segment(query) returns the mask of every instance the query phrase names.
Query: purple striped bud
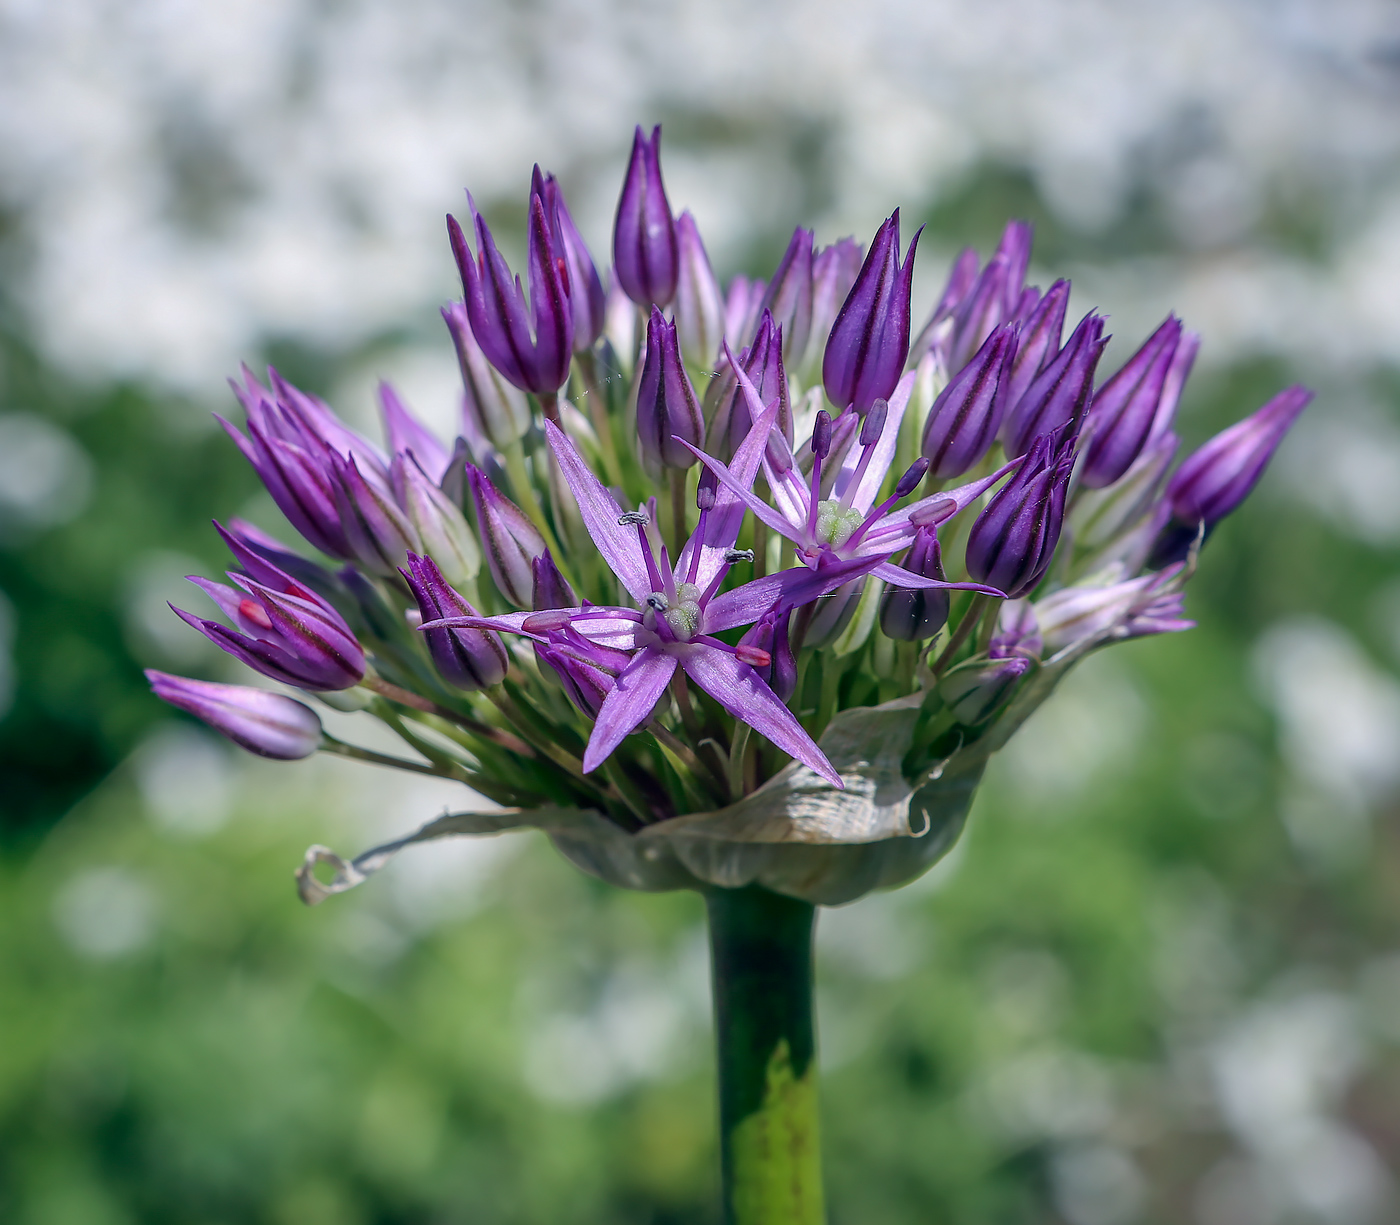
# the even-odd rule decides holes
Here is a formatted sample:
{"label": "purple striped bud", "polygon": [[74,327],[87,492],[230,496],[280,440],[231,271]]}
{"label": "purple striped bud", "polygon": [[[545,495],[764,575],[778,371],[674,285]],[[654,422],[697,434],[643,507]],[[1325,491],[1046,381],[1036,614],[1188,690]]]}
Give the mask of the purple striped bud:
{"label": "purple striped bud", "polygon": [[[752,345],[740,354],[739,365],[751,380],[762,404],[767,408],[776,401],[780,404],[777,424],[784,438],[790,443],[795,439],[787,376],[782,357],[783,341],[781,329],[775,325],[771,313],[765,309]],[[723,438],[729,454],[733,453],[747,435],[752,423],[747,397],[739,385],[727,358],[723,372],[714,382],[716,409],[711,418],[711,437]]]}
{"label": "purple striped bud", "polygon": [[[477,691],[500,683],[508,672],[509,658],[499,635],[492,631],[468,628],[441,628],[422,631],[432,661],[440,676],[451,685],[466,691]],[[406,567],[400,570],[415,597],[423,623],[449,617],[476,616],[476,611],[447,581],[431,558],[409,554]]]}
{"label": "purple striped bud", "polygon": [[1009,406],[1002,432],[1006,453],[1011,456],[1024,454],[1034,439],[1067,423],[1079,421],[1086,409],[1092,392],[1094,372],[1106,341],[1102,334],[1104,318],[1091,312],[1085,316],[1058,355],[1033,382],[1019,402]]}
{"label": "purple striped bud", "polygon": [[554,394],[568,380],[573,350],[573,314],[566,258],[559,228],[549,216],[543,196],[532,190],[528,206],[527,271],[529,298],[497,249],[488,227],[469,196],[478,253],[474,257],[454,216],[447,217],[449,236],[464,288],[464,300],[473,335],[492,365],[516,387],[542,395]]}
{"label": "purple striped bud", "polygon": [[757,327],[761,312],[762,301],[766,290],[766,282],[750,279],[740,274],[731,281],[725,300],[724,335],[733,347],[745,346]]}
{"label": "purple striped bud", "polygon": [[762,663],[750,663],[783,703],[787,702],[795,691],[797,680],[796,660],[791,646],[790,633],[792,609],[780,609],[775,607],[760,618],[744,633],[736,650],[737,657],[742,650],[748,658],[744,662],[762,658]]}
{"label": "purple striped bud", "polygon": [[959,723],[968,726],[975,726],[988,720],[1009,701],[1031,664],[1029,659],[1019,657],[983,662],[969,662],[948,672],[938,684],[937,692]]}
{"label": "purple striped bud", "polygon": [[448,466],[449,452],[430,430],[405,406],[391,385],[381,381],[378,390],[382,419],[391,454],[412,453],[419,465],[434,482],[440,482]]}
{"label": "purple striped bud", "polygon": [[1175,414],[1184,385],[1190,374],[1200,347],[1201,337],[1199,333],[1184,331],[1181,335],[1163,384],[1162,392],[1149,436],[1149,443],[1154,443],[1172,430],[1175,420]]}
{"label": "purple striped bud", "polygon": [[763,308],[769,310],[784,336],[783,355],[789,363],[799,363],[805,354],[812,323],[814,259],[813,250],[813,231],[798,227],[795,232],[773,277],[770,281],[763,302]]}
{"label": "purple striped bud", "polygon": [[503,451],[529,431],[532,419],[530,405],[524,394],[500,375],[487,359],[472,332],[465,305],[454,301],[441,311],[452,338],[463,380],[464,397],[463,402],[464,432],[478,458],[482,459],[479,439],[483,438],[496,448]]}
{"label": "purple striped bud", "polygon": [[948,370],[955,372],[963,367],[1005,317],[1006,284],[1009,273],[1006,255],[999,250],[982,270],[954,313],[947,348]]}
{"label": "purple striped bud", "polygon": [[1005,324],[994,330],[973,359],[960,370],[934,401],[924,427],[922,451],[935,478],[942,479],[958,476],[975,466],[989,450],[1000,427],[1007,400],[1008,370],[1016,350],[1018,324]]}
{"label": "purple striped bud", "polygon": [[1202,524],[1207,535],[1219,521],[1236,509],[1254,488],[1290,427],[1312,399],[1314,393],[1299,384],[1285,389],[1250,416],[1221,432],[1188,457],[1169,481],[1165,496],[1172,518],[1155,543],[1150,564],[1156,568],[1184,559]]}
{"label": "purple striped bud", "polygon": [[999,610],[997,624],[989,644],[988,657],[993,660],[1016,657],[1039,658],[1043,652],[1044,644],[1040,630],[1035,606],[1029,600],[1006,600]]}
{"label": "purple striped bud", "polygon": [[666,306],[675,296],[679,271],[679,254],[676,230],[662,180],[659,156],[660,126],[656,125],[648,142],[639,125],[636,129],[631,157],[618,206],[614,228],[613,253],[617,281],[629,297],[640,306]]}
{"label": "purple striped bud", "polygon": [[477,577],[481,561],[479,546],[461,510],[438,485],[429,479],[412,454],[399,454],[391,467],[391,477],[396,498],[416,532],[423,550],[436,562],[451,583],[468,584]]}
{"label": "purple striped bud", "polygon": [[531,608],[536,611],[576,607],[578,602],[575,594],[555,563],[549,550],[545,548],[542,554],[532,560],[532,589]]}
{"label": "purple striped bud", "polygon": [[725,310],[724,299],[693,216],[686,210],[676,221],[679,267],[674,313],[681,350],[686,362],[697,368],[712,370],[717,359],[721,342],[724,336]]}
{"label": "purple striped bud", "polygon": [[1075,437],[1066,426],[1052,434],[1039,435],[1005,486],[996,494],[971,527],[966,546],[966,567],[971,578],[1004,591],[1008,598],[1016,599],[1034,590],[1051,562],[1063,525],[1067,488],[1075,457]]}
{"label": "purple striped bud", "polygon": [[1006,226],[994,257],[1001,257],[1005,262],[1007,270],[1004,282],[1003,319],[1016,318],[1025,300],[1024,282],[1028,268],[1034,233],[1031,223],[1020,220],[1011,220]]}
{"label": "purple striped bud", "polygon": [[232,534],[223,534],[246,573],[228,572],[234,588],[193,576],[190,580],[203,590],[242,633],[173,607],[177,615],[231,655],[273,680],[305,689],[329,691],[351,688],[364,679],[365,653],[344,619],[324,598],[300,584]]}
{"label": "purple striped bud", "polygon": [[911,347],[910,363],[917,363],[932,349],[939,347],[941,356],[952,332],[952,316],[977,279],[979,260],[975,249],[968,247],[961,251],[951,267],[947,282],[928,319]]}
{"label": "purple striped bud", "polygon": [[304,704],[284,695],[245,686],[212,683],[180,677],[154,670],[146,670],[145,674],[156,696],[171,705],[194,715],[241,747],[257,755],[278,760],[300,760],[317,751],[322,741],[322,728],[318,716]]}
{"label": "purple striped bud", "polygon": [[590,719],[596,719],[603,703],[614,687],[616,678],[631,661],[631,653],[606,647],[593,642],[568,627],[551,633],[549,643],[536,645],[536,656],[553,670],[572,703]]}
{"label": "purple striped bud", "polygon": [[562,192],[554,175],[550,174],[541,179],[536,166],[532,191],[542,196],[547,214],[557,228],[557,254],[562,254],[567,270],[567,283],[572,311],[574,352],[589,351],[602,332],[605,321],[606,298],[594,260],[574,222]]}
{"label": "purple striped bud", "polygon": [[416,530],[387,489],[382,489],[366,480],[353,456],[347,459],[332,455],[332,463],[337,483],[334,490],[335,502],[353,559],[373,573],[384,576],[393,575],[409,551],[421,551],[423,546]]}
{"label": "purple striped bud", "polygon": [[479,468],[469,463],[466,467],[467,481],[475,512],[478,532],[495,585],[508,602],[520,609],[529,608],[533,591],[533,560],[545,551],[545,542],[538,529],[513,501],[504,496]]}
{"label": "purple striped bud", "polygon": [[921,230],[911,240],[902,265],[899,259],[899,214],[897,209],[878,230],[856,280],[837,317],[826,344],[822,370],[823,382],[830,401],[841,409],[853,404],[859,414],[866,412],[875,400],[890,397],[902,375],[910,344],[910,290],[915,253]]}
{"label": "purple striped bud", "polygon": [[823,354],[823,347],[842,305],[854,284],[863,262],[860,245],[848,237],[828,246],[813,257],[813,275],[812,316],[807,344],[800,358],[794,358],[793,365],[799,368],[805,380],[816,373],[815,368]]}
{"label": "purple striped bud", "polygon": [[1148,441],[1182,329],[1180,321],[1170,314],[1134,355],[1093,394],[1086,423],[1092,429],[1079,479],[1087,489],[1099,489],[1115,483],[1133,466]]}
{"label": "purple striped bud", "polygon": [[[882,596],[879,614],[881,631],[888,637],[901,641],[919,641],[932,637],[947,623],[950,607],[949,591],[942,589],[908,589],[890,586]],[[917,530],[913,543],[901,565],[906,569],[923,577],[944,581],[946,577],[941,562],[941,550],[935,528],[925,525]]]}
{"label": "purple striped bud", "polygon": [[1018,403],[1047,364],[1053,361],[1060,350],[1063,328],[1070,292],[1070,283],[1063,279],[1054,283],[1024,319],[1016,352],[1010,369],[1006,403],[1010,407]]}
{"label": "purple striped bud", "polygon": [[654,474],[665,468],[685,470],[697,462],[694,454],[682,442],[703,448],[706,428],[701,408],[681,357],[677,336],[677,325],[667,321],[658,308],[653,306],[648,324],[645,357],[637,392],[636,423],[639,450],[645,466]]}

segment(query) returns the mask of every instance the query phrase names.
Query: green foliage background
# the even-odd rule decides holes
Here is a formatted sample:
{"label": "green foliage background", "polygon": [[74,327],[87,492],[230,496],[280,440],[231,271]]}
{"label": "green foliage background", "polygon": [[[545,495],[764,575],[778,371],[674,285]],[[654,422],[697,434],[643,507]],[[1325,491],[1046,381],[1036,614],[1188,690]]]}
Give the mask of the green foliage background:
{"label": "green foliage background", "polygon": [[[95,464],[94,494],[78,519],[40,534],[8,529],[0,553],[0,586],[14,608],[15,695],[0,732],[0,1219],[22,1225],[408,1225],[422,1222],[677,1225],[716,1221],[714,1110],[699,899],[620,894],[576,874],[533,835],[463,885],[460,903],[432,924],[399,907],[389,874],[312,912],[297,903],[289,876],[308,842],[369,838],[328,812],[309,767],[251,764],[236,776],[232,819],[197,838],[153,819],[129,754],[170,714],[147,694],[139,668],[153,661],[130,627],[130,572],[153,549],[223,567],[208,520],[245,510],[256,483],[224,436],[193,423],[203,411],[139,386],[79,386],[38,358],[14,312],[4,325],[0,412],[34,411],[65,427]],[[1221,1060],[1255,1020],[1330,1001],[1356,1051],[1340,1080],[1315,1091],[1317,1113],[1343,1122],[1394,1170],[1400,1158],[1396,921],[1400,914],[1400,826],[1387,800],[1335,854],[1290,839],[1281,815],[1302,785],[1249,671],[1255,641],[1282,618],[1322,615],[1350,632],[1378,668],[1396,659],[1378,610],[1400,560],[1393,545],[1360,543],[1290,495],[1277,474],[1211,541],[1188,597],[1196,632],[1117,647],[1089,663],[1027,730],[1031,748],[993,767],[956,856],[915,887],[822,916],[820,975],[825,1141],[833,1225],[1093,1221],[1212,1222],[1234,1176],[1267,1158],[1221,1102]],[[1059,228],[1020,176],[991,168],[927,218],[937,238],[989,248],[1008,214],[1038,220],[1037,263],[1054,271],[1089,253],[1162,254],[1170,245],[1145,212],[1090,240]],[[148,937],[104,956],[65,936],[75,884],[112,868],[142,885]],[[1189,447],[1256,406],[1298,372],[1272,364],[1209,370],[1188,392],[1181,425]],[[277,354],[316,391],[361,354]],[[1307,218],[1280,217],[1277,241],[1297,246]],[[1375,397],[1394,403],[1384,371],[1365,376]],[[776,257],[773,241],[754,252],[755,269]]]}

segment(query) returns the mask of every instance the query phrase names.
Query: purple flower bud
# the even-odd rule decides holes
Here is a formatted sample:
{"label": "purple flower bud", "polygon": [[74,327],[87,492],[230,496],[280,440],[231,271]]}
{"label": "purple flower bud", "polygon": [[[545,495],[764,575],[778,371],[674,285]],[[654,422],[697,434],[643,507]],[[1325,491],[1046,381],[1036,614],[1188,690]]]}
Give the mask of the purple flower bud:
{"label": "purple flower bud", "polygon": [[337,483],[334,489],[335,503],[353,559],[375,574],[392,576],[409,551],[421,551],[423,546],[413,525],[395,502],[389,491],[381,489],[366,480],[353,456],[347,459],[332,455],[332,463]]}
{"label": "purple flower bud", "polygon": [[997,624],[989,645],[989,658],[995,660],[1015,657],[1040,658],[1044,644],[1040,631],[1035,607],[1026,599],[1005,601],[999,611]]}
{"label": "purple flower bud", "polygon": [[1199,333],[1184,331],[1181,335],[1165,378],[1155,417],[1149,435],[1149,444],[1155,443],[1172,429],[1179,400],[1186,380],[1189,376],[1200,347],[1201,337]]}
{"label": "purple flower bud", "polygon": [[796,660],[791,647],[790,632],[792,610],[775,607],[757,620],[743,635],[736,649],[736,657],[742,651],[749,657],[743,661],[761,659],[760,663],[751,663],[782,702],[786,703],[795,691],[797,680]]}
{"label": "purple flower bud", "polygon": [[783,355],[788,362],[800,362],[805,353],[812,324],[814,259],[812,231],[799,227],[795,231],[787,249],[767,289],[763,302],[763,308],[771,311],[775,322],[781,329],[784,338]]}
{"label": "purple flower bud", "polygon": [[795,353],[793,365],[800,368],[805,380],[809,372],[815,374],[814,368],[823,353],[823,347],[841,307],[854,284],[863,262],[860,245],[848,237],[828,246],[814,256],[813,269],[812,316],[807,344],[800,358]]}
{"label": "purple flower bud", "polygon": [[463,380],[464,396],[463,403],[464,433],[473,444],[473,452],[481,459],[479,437],[483,437],[494,447],[503,450],[522,437],[530,428],[532,415],[528,400],[521,391],[501,377],[485,356],[475,338],[463,302],[454,302],[441,310],[454,344]]}
{"label": "purple flower bud", "polygon": [[429,479],[412,454],[399,454],[390,469],[394,492],[408,519],[415,530],[424,551],[433,558],[451,583],[467,584],[476,578],[481,562],[479,546],[461,510],[446,493]]}
{"label": "purple flower bud", "polygon": [[301,688],[327,691],[351,688],[364,679],[365,653],[343,618],[325,599],[301,585],[234,536],[224,534],[236,557],[252,577],[230,571],[234,588],[192,576],[190,580],[203,590],[242,633],[176,608],[172,610],[225,651],[274,680]]}
{"label": "purple flower bud", "polygon": [[1002,432],[1007,455],[1014,456],[1024,454],[1034,438],[1070,422],[1078,422],[1087,407],[1092,391],[1094,373],[1106,339],[1102,335],[1104,318],[1091,312],[1085,316],[1059,354],[1032,383],[1019,402],[1009,406]]}
{"label": "purple flower bud", "polygon": [[685,469],[696,463],[696,457],[682,442],[703,448],[705,436],[704,420],[700,405],[681,358],[677,335],[677,325],[667,321],[658,308],[653,306],[648,324],[645,357],[637,392],[636,423],[639,451],[648,470],[654,473],[664,468]]}
{"label": "purple flower bud", "polygon": [[[881,630],[888,637],[901,641],[917,641],[930,638],[947,622],[950,606],[949,592],[944,589],[910,589],[891,587],[882,596],[879,613]],[[946,579],[941,562],[941,551],[935,528],[925,525],[918,529],[911,547],[901,565],[906,569],[923,577],[942,581]]]}
{"label": "purple flower bud", "polygon": [[1034,589],[1050,564],[1063,524],[1068,483],[1074,463],[1076,439],[1067,426],[1051,434],[1040,435],[1008,481],[978,517],[969,532],[966,548],[966,566],[971,578],[1004,591],[1009,599],[1019,598]]}
{"label": "purple flower bud", "polygon": [[976,251],[971,246],[962,250],[952,266],[947,282],[927,321],[911,347],[910,362],[916,363],[937,346],[946,346],[952,331],[952,315],[977,280],[979,261]]}
{"label": "purple flower bud", "polygon": [[1090,640],[1123,639],[1192,628],[1194,623],[1181,618],[1182,594],[1178,580],[1183,568],[1178,564],[1155,574],[1149,574],[1106,586],[1061,588],[1038,603],[1037,613],[1046,648],[1050,652]]}
{"label": "purple flower bud", "polygon": [[1164,386],[1181,334],[1181,322],[1170,315],[1123,367],[1094,392],[1086,421],[1092,429],[1079,479],[1087,489],[1103,488],[1118,481],[1136,461],[1150,437]]}
{"label": "purple flower bud", "polygon": [[713,369],[724,334],[724,299],[693,216],[686,210],[676,221],[679,267],[674,312],[680,346],[686,361],[693,366],[707,370]]}
{"label": "purple flower bud", "polygon": [[1080,490],[1069,518],[1077,547],[1090,550],[1110,544],[1131,526],[1146,516],[1157,501],[1168,470],[1179,446],[1179,437],[1169,431],[1148,444],[1128,472],[1111,486],[1100,490]]}
{"label": "purple flower bud", "polygon": [[1001,257],[1005,261],[1007,270],[1004,282],[1003,317],[1008,319],[1016,317],[1024,298],[1024,284],[1033,243],[1034,232],[1031,223],[1020,220],[1011,220],[1006,226],[994,257]]}
{"label": "purple flower bud", "polygon": [[531,608],[536,611],[577,607],[577,597],[554,561],[547,547],[541,555],[532,560],[532,591]]}
{"label": "purple flower bud", "polygon": [[1064,321],[1070,293],[1070,283],[1063,279],[1055,282],[1024,319],[1016,352],[1009,374],[1009,382],[1006,392],[1006,404],[1013,407],[1021,400],[1033,382],[1049,362],[1054,360],[1060,349]]}
{"label": "purple flower bud", "polygon": [[989,450],[1000,427],[1007,400],[1008,370],[1017,346],[1017,324],[1005,324],[994,330],[972,360],[959,371],[934,401],[924,427],[922,451],[935,478],[942,479],[958,476],[975,466]]}
{"label": "purple flower bud", "polygon": [[440,482],[448,465],[449,453],[439,440],[403,403],[391,385],[382,381],[378,389],[382,420],[390,451],[395,454],[409,452],[413,454],[421,468],[436,482]]}
{"label": "purple flower bud", "polygon": [[474,337],[491,363],[516,387],[542,395],[555,393],[568,379],[573,349],[573,313],[566,260],[559,228],[550,218],[542,195],[532,190],[528,212],[527,267],[530,301],[498,250],[486,224],[470,199],[478,254],[474,258],[459,224],[450,214],[447,220],[450,241],[463,283],[465,307]]}
{"label": "purple flower bud", "polygon": [[191,713],[241,747],[260,756],[280,760],[295,760],[307,757],[319,749],[322,739],[322,728],[318,716],[304,704],[281,694],[245,686],[212,683],[180,677],[153,670],[146,670],[145,674],[156,696],[173,706]]}
{"label": "purple flower bud", "polygon": [[[765,309],[752,345],[740,355],[739,364],[753,383],[762,404],[767,408],[776,400],[780,404],[777,423],[782,434],[789,443],[795,439],[787,376],[782,357],[782,330],[775,325],[771,313]],[[717,398],[717,407],[711,418],[712,437],[724,437],[729,455],[742,443],[752,424],[747,397],[739,386],[735,374],[726,361],[724,371],[715,381],[714,393]]]}
{"label": "purple flower bud", "polygon": [[495,585],[508,602],[520,609],[529,608],[533,591],[533,560],[545,551],[545,542],[539,531],[514,502],[504,496],[479,468],[468,463],[465,469],[475,511],[478,532]]}
{"label": "purple flower bud", "polygon": [[842,306],[826,344],[822,373],[827,396],[839,408],[852,405],[862,414],[877,400],[891,396],[903,371],[910,343],[910,290],[915,252],[921,230],[912,238],[901,267],[899,256],[899,214],[897,208],[877,233],[853,287]]}
{"label": "purple flower bud", "polygon": [[1150,564],[1157,568],[1184,559],[1202,523],[1207,535],[1219,521],[1236,509],[1254,488],[1290,427],[1312,399],[1314,393],[1298,384],[1284,390],[1250,416],[1221,432],[1188,457],[1170,480],[1165,496],[1172,518],[1154,545]]}
{"label": "purple flower bud", "polygon": [[955,311],[947,349],[948,370],[955,372],[961,369],[1006,316],[1005,306],[1009,273],[1008,257],[999,249],[988,262]]}
{"label": "purple flower bud", "polygon": [[965,664],[948,672],[938,684],[937,692],[959,723],[968,726],[975,726],[987,720],[1009,701],[1022,677],[1031,666],[1031,661],[1025,658],[1009,658],[998,660]]}
{"label": "purple flower bud", "polygon": [[754,333],[760,317],[763,297],[766,291],[766,282],[754,280],[741,275],[731,280],[725,301],[724,324],[724,337],[736,348],[746,345]]}
{"label": "purple flower bud", "polygon": [[[475,691],[497,685],[508,672],[509,658],[499,635],[492,631],[468,628],[442,628],[423,631],[429,653],[440,676],[449,683],[465,691]],[[400,571],[415,596],[423,623],[449,617],[476,615],[476,610],[450,586],[431,558],[408,554],[407,567]]]}
{"label": "purple flower bud", "polygon": [[604,701],[615,686],[616,677],[632,662],[630,653],[598,645],[569,627],[550,634],[550,643],[536,645],[536,656],[553,670],[572,703],[590,719],[596,719]]}
{"label": "purple flower bud", "polygon": [[640,306],[666,306],[675,295],[679,270],[679,254],[676,230],[662,180],[659,157],[660,125],[653,129],[650,140],[645,139],[640,126],[636,129],[631,158],[618,206],[614,231],[613,252],[617,281],[630,298]]}
{"label": "purple flower bud", "polygon": [[557,254],[562,253],[567,270],[567,284],[572,310],[574,352],[583,352],[591,349],[604,328],[606,298],[595,263],[573,220],[562,192],[553,173],[545,176],[541,183],[538,166],[532,191],[543,196],[547,213],[557,228]]}

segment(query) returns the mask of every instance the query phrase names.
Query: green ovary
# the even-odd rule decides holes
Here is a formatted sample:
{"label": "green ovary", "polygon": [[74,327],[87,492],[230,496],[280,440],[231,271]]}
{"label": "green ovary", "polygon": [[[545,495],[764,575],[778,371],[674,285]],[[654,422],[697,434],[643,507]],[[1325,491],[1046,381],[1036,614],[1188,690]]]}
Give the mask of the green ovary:
{"label": "green ovary", "polygon": [[860,525],[864,517],[859,511],[853,508],[843,509],[838,500],[825,500],[818,503],[818,512],[815,530],[817,539],[838,547],[845,544]]}

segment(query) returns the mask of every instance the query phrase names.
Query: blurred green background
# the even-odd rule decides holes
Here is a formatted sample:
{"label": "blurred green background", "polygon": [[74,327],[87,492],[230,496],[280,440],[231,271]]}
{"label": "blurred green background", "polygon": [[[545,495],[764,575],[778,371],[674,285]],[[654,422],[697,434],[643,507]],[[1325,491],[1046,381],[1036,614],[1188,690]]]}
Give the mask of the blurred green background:
{"label": "blurred green background", "polygon": [[238,359],[268,361],[362,420],[377,373],[394,376],[423,413],[451,421],[453,359],[434,312],[453,287],[439,220],[464,184],[509,228],[535,157],[558,170],[600,257],[632,122],[664,120],[672,202],[695,210],[723,274],[770,271],[794,223],[865,235],[891,205],[928,226],[916,282],[927,303],[960,244],[990,248],[1010,215],[1036,222],[1035,280],[1074,276],[1077,305],[1113,315],[1111,366],[1170,308],[1207,336],[1180,425],[1191,447],[1298,378],[1320,395],[1255,497],[1213,537],[1188,596],[1197,631],[1113,648],[1089,661],[992,768],[961,846],[920,883],[822,915],[818,931],[824,1127],[832,1225],[1371,1224],[1400,1214],[1400,290],[1396,19],[1380,4],[888,3],[846,14],[773,4],[695,9],[553,4],[518,12],[421,0],[399,9],[285,3],[101,5],[0,6],[0,949],[0,1220],[25,1225],[703,1224],[717,1221],[706,953],[697,897],[623,895],[576,874],[532,834],[414,848],[362,890],[310,912],[296,901],[289,874],[311,841],[354,851],[456,803],[453,790],[338,761],[281,766],[246,759],[148,697],[140,668],[236,675],[165,609],[189,573],[223,568],[208,519],[246,513],[273,525],[252,474],[208,416]]}

